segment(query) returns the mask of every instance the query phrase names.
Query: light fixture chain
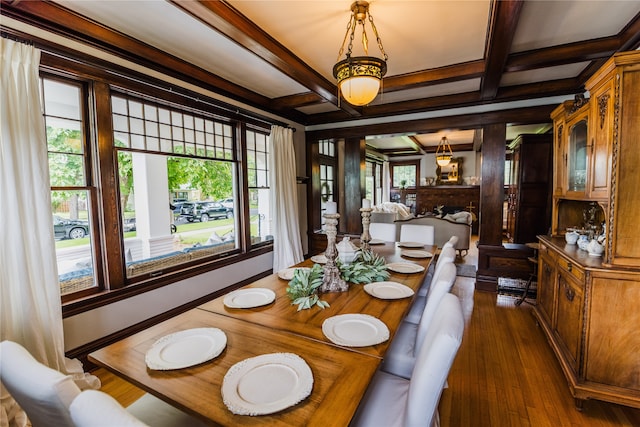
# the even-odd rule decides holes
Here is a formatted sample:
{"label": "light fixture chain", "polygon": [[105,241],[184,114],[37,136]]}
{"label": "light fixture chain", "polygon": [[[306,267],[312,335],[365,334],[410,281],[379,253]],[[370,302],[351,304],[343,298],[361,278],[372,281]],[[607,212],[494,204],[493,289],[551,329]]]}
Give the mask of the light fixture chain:
{"label": "light fixture chain", "polygon": [[355,20],[353,16],[351,16],[347,25],[345,34],[338,56],[337,61],[340,61],[340,58],[344,52],[344,49],[347,37],[351,32],[350,42],[349,43],[347,56],[350,56],[352,49],[352,44],[354,36],[355,24]]}
{"label": "light fixture chain", "polygon": [[369,12],[368,16],[370,23],[377,41],[378,46],[383,55],[385,61],[389,60],[388,59],[388,56],[385,51],[383,47],[382,41],[377,31],[377,29],[374,23],[372,15]]}
{"label": "light fixture chain", "polygon": [[363,49],[366,56],[368,56],[368,38],[366,32],[366,28],[364,24],[364,21],[362,21],[362,39]]}

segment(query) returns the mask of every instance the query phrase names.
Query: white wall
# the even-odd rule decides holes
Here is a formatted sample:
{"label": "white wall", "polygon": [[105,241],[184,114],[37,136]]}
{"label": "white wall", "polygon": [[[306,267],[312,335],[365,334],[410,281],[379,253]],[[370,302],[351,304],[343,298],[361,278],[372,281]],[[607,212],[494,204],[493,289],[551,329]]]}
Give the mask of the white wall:
{"label": "white wall", "polygon": [[153,317],[246,279],[254,275],[271,269],[273,262],[273,253],[269,253],[193,277],[147,292],[64,319],[63,323],[65,346],[65,352],[74,349],[108,335],[130,327],[147,319]]}

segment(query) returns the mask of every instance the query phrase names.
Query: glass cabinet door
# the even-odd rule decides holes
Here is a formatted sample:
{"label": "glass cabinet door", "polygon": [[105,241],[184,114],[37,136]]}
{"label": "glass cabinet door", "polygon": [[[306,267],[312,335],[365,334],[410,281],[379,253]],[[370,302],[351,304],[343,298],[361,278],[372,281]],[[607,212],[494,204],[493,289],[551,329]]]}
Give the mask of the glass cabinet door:
{"label": "glass cabinet door", "polygon": [[568,168],[568,191],[573,191],[584,192],[586,188],[587,168],[587,120],[581,120],[572,127],[569,137]]}

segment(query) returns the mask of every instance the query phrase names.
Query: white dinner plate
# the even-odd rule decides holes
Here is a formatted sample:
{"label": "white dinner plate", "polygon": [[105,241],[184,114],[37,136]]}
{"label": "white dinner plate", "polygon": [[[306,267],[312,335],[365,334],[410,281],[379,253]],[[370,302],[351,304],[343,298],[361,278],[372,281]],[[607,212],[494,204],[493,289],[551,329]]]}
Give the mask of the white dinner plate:
{"label": "white dinner plate", "polygon": [[399,283],[390,281],[383,281],[381,282],[375,282],[364,285],[364,289],[368,294],[381,299],[400,299],[410,297],[414,295],[414,291],[409,287]]}
{"label": "white dinner plate", "polygon": [[230,368],[224,377],[221,390],[224,403],[233,414],[254,416],[274,413],[294,405],[305,399],[311,393],[314,381],[312,371],[304,359],[294,353],[271,353],[247,359],[237,363]]}
{"label": "white dinner plate", "polygon": [[413,258],[429,258],[433,256],[431,252],[423,250],[402,250],[400,255]]}
{"label": "white dinner plate", "polygon": [[401,247],[412,248],[424,248],[425,245],[422,243],[417,242],[413,242],[407,241],[409,242],[400,242],[397,244]]}
{"label": "white dinner plate", "polygon": [[392,263],[386,264],[387,268],[392,271],[398,273],[416,273],[424,271],[425,268],[422,266],[414,263],[406,262],[396,262]]}
{"label": "white dinner plate", "polygon": [[310,268],[306,267],[299,267],[297,268],[288,268],[278,271],[278,275],[281,279],[289,281],[293,279],[295,272],[297,269],[304,270],[310,270]]}
{"label": "white dinner plate", "polygon": [[327,263],[327,259],[325,255],[323,254],[317,254],[319,255],[315,255],[310,258],[312,262],[319,264],[323,264]]}
{"label": "white dinner plate", "polygon": [[376,345],[389,339],[389,331],[386,325],[377,318],[370,315],[362,314],[344,314],[328,318],[323,322],[322,331],[327,338],[334,343],[339,345],[351,347],[360,347]]}
{"label": "white dinner plate", "polygon": [[223,301],[225,306],[231,308],[250,308],[257,307],[269,304],[275,300],[275,293],[273,290],[265,288],[247,288],[243,289],[239,289],[231,292],[226,295]]}
{"label": "white dinner plate", "polygon": [[217,357],[226,347],[227,339],[226,334],[221,330],[217,328],[194,328],[170,334],[158,339],[147,352],[145,356],[145,362],[150,369],[157,370],[167,370],[180,369],[199,364]]}
{"label": "white dinner plate", "polygon": [[380,239],[371,239],[369,242],[370,245],[382,245],[386,243],[384,240]]}

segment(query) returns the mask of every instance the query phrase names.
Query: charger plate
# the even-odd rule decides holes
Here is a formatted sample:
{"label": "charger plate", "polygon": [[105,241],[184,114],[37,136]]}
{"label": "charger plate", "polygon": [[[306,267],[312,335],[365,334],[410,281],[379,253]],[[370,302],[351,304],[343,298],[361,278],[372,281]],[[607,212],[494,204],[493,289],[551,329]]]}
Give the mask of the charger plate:
{"label": "charger plate", "polygon": [[322,330],[325,336],[331,341],[336,344],[349,347],[360,347],[376,345],[389,339],[389,331],[387,326],[377,318],[370,315],[362,314],[344,314],[327,318],[322,325]]}
{"label": "charger plate", "polygon": [[305,270],[310,270],[310,268],[306,267],[300,267],[296,268],[288,268],[278,271],[278,275],[281,279],[290,281],[291,280],[292,280],[296,270],[298,269]]}
{"label": "charger plate", "polygon": [[409,262],[397,262],[393,263],[386,264],[387,268],[392,271],[398,273],[416,273],[424,271],[425,268],[421,265]]}
{"label": "charger plate", "polygon": [[145,362],[150,369],[157,370],[167,370],[180,369],[196,365],[212,359],[216,357],[223,351],[226,346],[227,340],[226,334],[221,330],[217,328],[194,328],[170,334],[158,339],[147,352],[145,356]]}
{"label": "charger plate", "polygon": [[233,308],[250,308],[257,307],[269,304],[275,300],[275,293],[273,290],[265,288],[246,288],[232,291],[225,296],[223,302],[226,307]]}
{"label": "charger plate", "polygon": [[410,297],[415,294],[411,288],[399,283],[390,281],[383,281],[381,282],[367,283],[364,287],[365,292],[375,297],[382,299],[400,299]]}
{"label": "charger plate", "polygon": [[325,264],[327,263],[327,259],[325,255],[323,254],[317,254],[319,255],[315,255],[310,258],[312,262],[319,264]]}
{"label": "charger plate", "polygon": [[304,359],[294,353],[270,353],[247,359],[237,363],[228,370],[224,377],[221,390],[224,403],[233,414],[254,416],[274,413],[295,405],[309,396],[312,390],[314,381],[312,371]]}
{"label": "charger plate", "polygon": [[413,258],[429,258],[434,256],[431,252],[424,250],[402,250],[400,255]]}
{"label": "charger plate", "polygon": [[400,242],[399,241],[398,246],[408,248],[424,248],[425,244],[417,242],[414,242],[408,241],[406,242]]}

